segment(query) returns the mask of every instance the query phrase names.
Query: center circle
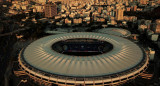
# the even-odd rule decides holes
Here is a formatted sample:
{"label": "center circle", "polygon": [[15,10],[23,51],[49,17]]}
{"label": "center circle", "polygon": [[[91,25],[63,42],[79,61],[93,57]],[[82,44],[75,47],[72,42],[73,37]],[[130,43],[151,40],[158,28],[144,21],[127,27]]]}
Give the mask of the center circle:
{"label": "center circle", "polygon": [[89,56],[98,55],[109,52],[110,51],[113,49],[113,45],[110,43],[109,42],[96,39],[82,38],[74,38],[76,39],[72,39],[62,40],[57,42],[52,45],[52,49],[57,52],[62,54],[76,56]]}

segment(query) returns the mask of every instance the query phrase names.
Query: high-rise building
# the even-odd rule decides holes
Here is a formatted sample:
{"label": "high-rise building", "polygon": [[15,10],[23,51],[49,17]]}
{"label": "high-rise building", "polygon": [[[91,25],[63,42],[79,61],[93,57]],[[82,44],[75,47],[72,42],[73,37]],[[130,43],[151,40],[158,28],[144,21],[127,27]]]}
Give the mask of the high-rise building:
{"label": "high-rise building", "polygon": [[123,15],[124,9],[120,8],[121,9],[117,9],[116,12],[116,20],[123,20]]}
{"label": "high-rise building", "polygon": [[148,0],[140,0],[140,4],[143,5],[144,5],[148,4]]}
{"label": "high-rise building", "polygon": [[133,11],[136,11],[137,9],[137,5],[133,6]]}
{"label": "high-rise building", "polygon": [[12,2],[12,0],[11,0],[7,0],[5,1]]}
{"label": "high-rise building", "polygon": [[56,4],[52,3],[49,3],[45,5],[45,17],[49,17],[47,18],[52,17],[57,15],[57,8]]}

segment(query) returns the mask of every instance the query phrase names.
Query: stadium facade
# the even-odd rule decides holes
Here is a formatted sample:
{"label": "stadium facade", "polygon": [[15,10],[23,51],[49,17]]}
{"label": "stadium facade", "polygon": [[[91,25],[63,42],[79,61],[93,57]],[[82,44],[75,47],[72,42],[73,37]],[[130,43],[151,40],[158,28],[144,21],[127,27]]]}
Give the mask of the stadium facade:
{"label": "stadium facade", "polygon": [[[141,49],[138,45],[131,41],[127,39],[120,37],[112,35],[96,33],[92,33],[82,32],[80,33],[76,32],[78,33],[70,33],[54,35],[49,36],[41,38],[40,39],[35,41],[22,50],[21,51],[18,58],[18,61],[21,68],[26,74],[36,82],[40,84],[43,84],[47,86],[52,86],[53,84],[70,86],[77,85],[82,85],[91,86],[95,85],[99,86],[110,85],[118,85],[126,82],[129,80],[135,79],[138,76],[147,68],[148,64],[148,57],[142,48]],[[92,39],[109,42],[113,47],[110,51],[98,55],[86,56],[82,56],[68,55],[60,53],[56,51],[52,48],[52,45],[60,41],[66,40],[70,40],[68,39]]]}

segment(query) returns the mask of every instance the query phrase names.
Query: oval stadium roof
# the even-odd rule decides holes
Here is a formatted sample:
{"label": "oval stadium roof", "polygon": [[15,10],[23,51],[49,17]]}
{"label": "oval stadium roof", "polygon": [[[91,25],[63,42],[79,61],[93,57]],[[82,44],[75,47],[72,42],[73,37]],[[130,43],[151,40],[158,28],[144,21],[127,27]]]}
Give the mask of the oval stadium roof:
{"label": "oval stadium roof", "polygon": [[127,29],[115,28],[104,28],[97,31],[100,33],[105,33],[109,34],[123,37],[127,37],[131,35],[130,31],[126,30]]}
{"label": "oval stadium roof", "polygon": [[[83,32],[81,33],[70,33],[54,35],[49,36],[41,38],[32,43],[27,47],[25,49],[23,53],[23,57],[24,61],[33,67],[40,70],[53,74],[68,76],[79,77],[93,77],[107,75],[113,74],[125,71],[130,69],[136,66],[141,62],[144,57],[144,54],[140,47],[138,46],[134,43],[128,40],[127,39],[112,35],[96,33],[87,33]],[[72,39],[75,38],[87,38],[103,40],[108,42],[112,44],[113,45],[113,49],[109,52],[103,54],[92,56],[75,56],[65,55],[57,52],[53,50],[51,46],[55,43],[59,41],[68,39]]]}

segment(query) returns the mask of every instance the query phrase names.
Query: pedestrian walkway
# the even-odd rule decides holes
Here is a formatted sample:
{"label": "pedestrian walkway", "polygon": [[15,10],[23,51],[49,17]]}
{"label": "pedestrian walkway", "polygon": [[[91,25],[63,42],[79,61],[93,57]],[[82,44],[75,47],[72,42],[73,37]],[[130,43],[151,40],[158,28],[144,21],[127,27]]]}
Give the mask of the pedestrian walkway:
{"label": "pedestrian walkway", "polygon": [[142,72],[140,76],[144,79],[151,79],[153,75],[154,74],[150,74],[146,72],[143,73]]}

